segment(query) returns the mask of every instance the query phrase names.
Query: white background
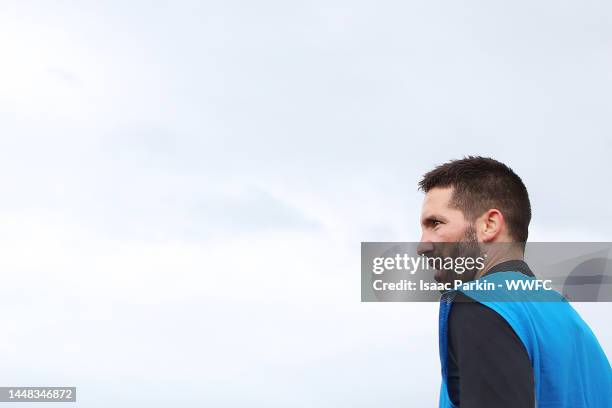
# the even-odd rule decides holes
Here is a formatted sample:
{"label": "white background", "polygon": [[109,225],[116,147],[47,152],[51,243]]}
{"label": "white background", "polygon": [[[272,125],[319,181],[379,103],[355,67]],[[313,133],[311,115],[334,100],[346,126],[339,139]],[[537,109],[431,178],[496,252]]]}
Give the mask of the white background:
{"label": "white background", "polygon": [[[229,1],[2,2],[0,6],[0,277],[0,386],[78,386],[78,407],[191,406],[222,407],[428,407],[437,404],[439,381],[436,304],[360,304],[359,251],[361,241],[418,241],[421,195],[415,187],[421,175],[435,165],[468,154],[488,155],[507,163],[522,177],[530,192],[534,212],[531,241],[612,241],[610,203],[612,25],[610,3],[602,1],[447,1]],[[611,355],[610,304],[576,305]]]}

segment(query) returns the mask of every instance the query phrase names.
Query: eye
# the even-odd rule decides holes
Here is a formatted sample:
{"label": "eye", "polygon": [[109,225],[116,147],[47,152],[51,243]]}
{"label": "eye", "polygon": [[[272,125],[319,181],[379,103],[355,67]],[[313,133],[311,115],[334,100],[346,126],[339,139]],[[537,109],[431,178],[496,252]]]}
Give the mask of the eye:
{"label": "eye", "polygon": [[423,222],[423,226],[424,228],[433,229],[437,228],[440,225],[445,223],[445,222],[433,217],[427,217]]}
{"label": "eye", "polygon": [[428,227],[434,229],[439,225],[443,224],[443,222],[439,220],[432,218],[430,219],[428,219],[427,222]]}

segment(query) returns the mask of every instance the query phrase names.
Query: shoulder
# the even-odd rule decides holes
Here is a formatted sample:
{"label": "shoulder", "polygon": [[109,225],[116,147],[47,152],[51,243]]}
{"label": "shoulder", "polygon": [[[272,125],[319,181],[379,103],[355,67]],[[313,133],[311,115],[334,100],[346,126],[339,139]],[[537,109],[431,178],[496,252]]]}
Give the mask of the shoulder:
{"label": "shoulder", "polygon": [[490,342],[496,338],[504,338],[513,342],[522,343],[508,322],[499,314],[494,310],[470,298],[461,292],[456,295],[451,308],[448,320],[448,327],[450,339],[472,339],[480,341],[484,340],[483,333],[487,333],[486,339]]}

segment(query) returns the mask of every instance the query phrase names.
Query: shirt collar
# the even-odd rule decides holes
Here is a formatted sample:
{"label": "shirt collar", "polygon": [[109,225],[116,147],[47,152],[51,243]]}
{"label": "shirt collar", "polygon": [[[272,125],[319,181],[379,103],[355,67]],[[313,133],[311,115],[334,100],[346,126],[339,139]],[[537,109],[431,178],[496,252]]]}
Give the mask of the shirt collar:
{"label": "shirt collar", "polygon": [[510,261],[505,261],[495,265],[488,270],[483,276],[498,272],[516,271],[524,274],[531,277],[535,276],[527,264],[522,260],[508,260]]}

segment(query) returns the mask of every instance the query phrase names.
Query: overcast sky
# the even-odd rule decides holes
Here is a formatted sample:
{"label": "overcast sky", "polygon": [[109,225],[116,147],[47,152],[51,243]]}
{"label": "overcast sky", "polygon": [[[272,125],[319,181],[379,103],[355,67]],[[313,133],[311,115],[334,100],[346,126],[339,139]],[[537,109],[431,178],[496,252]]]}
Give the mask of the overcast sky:
{"label": "overcast sky", "polygon": [[[358,1],[222,1],[2,2],[0,6],[0,305],[4,323],[0,332],[0,385],[78,386],[78,407],[191,406],[228,407],[427,407],[437,403],[439,383],[436,304],[360,304],[359,251],[361,241],[418,241],[418,220],[422,195],[415,188],[420,176],[437,164],[468,154],[488,155],[507,163],[521,176],[529,189],[534,215],[529,237],[536,241],[612,241],[611,176],[612,8],[607,1],[424,2]],[[609,355],[612,351],[609,304],[577,304]]]}

